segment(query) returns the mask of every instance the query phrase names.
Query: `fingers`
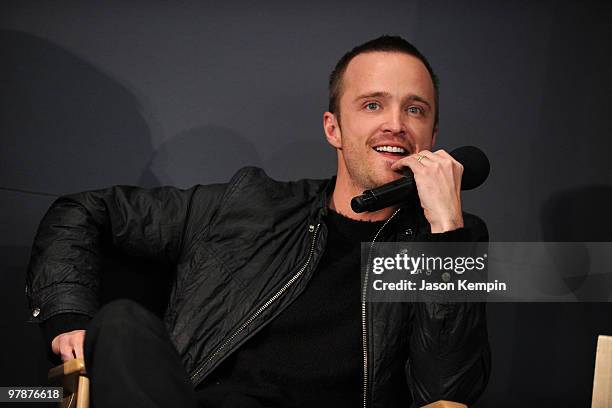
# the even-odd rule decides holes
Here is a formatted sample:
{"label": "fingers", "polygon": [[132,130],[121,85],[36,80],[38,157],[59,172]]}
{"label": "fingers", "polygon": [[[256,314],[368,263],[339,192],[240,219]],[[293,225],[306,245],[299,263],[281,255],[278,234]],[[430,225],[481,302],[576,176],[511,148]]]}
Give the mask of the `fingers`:
{"label": "fingers", "polygon": [[453,164],[462,165],[454,159],[449,153],[442,149],[435,152],[424,150],[407,157],[413,158],[419,163],[424,166],[431,165],[435,163],[440,164]]}
{"label": "fingers", "polygon": [[53,353],[59,355],[64,362],[76,358],[83,358],[83,348],[85,336],[85,330],[76,330],[58,335],[54,338],[51,345]]}
{"label": "fingers", "polygon": [[424,166],[426,166],[430,165],[434,163],[439,163],[440,161],[438,157],[435,153],[425,150],[427,151],[421,151],[415,154],[417,162]]}
{"label": "fingers", "polygon": [[412,170],[420,202],[426,217],[430,224],[432,232],[443,232],[462,227],[463,221],[461,210],[461,199],[460,195],[463,166],[442,149],[434,152],[423,150],[398,160],[390,168],[397,171],[406,166]]}
{"label": "fingers", "polygon": [[76,358],[80,358],[80,359],[84,358],[84,354],[83,350],[84,346],[84,335],[83,338],[79,343],[78,345],[74,345],[73,349],[74,355],[75,353]]}
{"label": "fingers", "polygon": [[463,165],[452,157],[449,153],[442,149],[440,149],[433,154],[428,158],[432,159],[437,160],[442,164],[450,165],[454,170],[459,172],[459,174],[462,174],[464,169]]}
{"label": "fingers", "polygon": [[415,174],[419,173],[426,164],[422,162],[427,160],[426,153],[433,154],[433,153],[426,151],[421,151],[418,153],[412,154],[401,159],[396,161],[390,168],[395,171],[399,170],[404,167],[409,167]]}
{"label": "fingers", "polygon": [[[409,167],[415,175],[418,174],[428,174],[434,172],[445,172],[460,178],[463,173],[463,165],[457,161],[447,152],[443,149],[433,152],[426,150],[419,151],[419,152],[405,157],[395,162],[391,167],[391,169],[396,171],[404,167]],[[428,171],[422,169],[426,167]]]}

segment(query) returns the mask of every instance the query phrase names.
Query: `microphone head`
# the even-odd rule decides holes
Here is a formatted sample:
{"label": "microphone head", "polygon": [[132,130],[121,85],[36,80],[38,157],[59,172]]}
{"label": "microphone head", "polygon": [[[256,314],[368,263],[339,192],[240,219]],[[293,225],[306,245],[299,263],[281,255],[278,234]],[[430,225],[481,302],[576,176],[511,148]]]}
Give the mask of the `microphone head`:
{"label": "microphone head", "polygon": [[473,146],[463,146],[452,151],[450,155],[464,166],[461,188],[463,190],[468,190],[473,189],[481,185],[488,177],[490,170],[490,164],[488,159],[484,152],[478,148]]}

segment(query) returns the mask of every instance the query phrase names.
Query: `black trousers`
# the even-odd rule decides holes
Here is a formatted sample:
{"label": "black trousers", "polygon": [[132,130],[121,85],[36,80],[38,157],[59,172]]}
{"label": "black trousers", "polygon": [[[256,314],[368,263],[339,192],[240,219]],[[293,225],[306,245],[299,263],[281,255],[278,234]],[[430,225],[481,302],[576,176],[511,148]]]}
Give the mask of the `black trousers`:
{"label": "black trousers", "polygon": [[170,339],[162,321],[136,302],[125,300],[117,300],[105,305],[97,314],[87,327],[84,352],[86,365],[91,384],[90,397],[92,408],[117,407],[176,407],[195,408],[201,405],[175,348]]}
{"label": "black trousers", "polygon": [[85,342],[85,362],[90,380],[90,396],[92,408],[120,407],[147,408],[159,407],[204,408],[261,408],[265,406],[254,396],[227,387],[211,388],[200,390],[194,389],[183,366],[177,351],[171,341],[162,321],[138,303],[128,300],[118,300],[109,303],[101,309],[87,327]]}

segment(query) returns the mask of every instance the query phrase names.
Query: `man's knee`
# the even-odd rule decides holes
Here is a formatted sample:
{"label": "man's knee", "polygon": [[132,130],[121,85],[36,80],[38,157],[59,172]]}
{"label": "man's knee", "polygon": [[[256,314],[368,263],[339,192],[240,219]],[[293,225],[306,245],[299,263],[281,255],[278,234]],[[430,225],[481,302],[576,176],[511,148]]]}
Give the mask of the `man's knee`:
{"label": "man's knee", "polygon": [[163,323],[153,314],[140,304],[134,301],[126,299],[121,299],[110,302],[101,308],[90,323],[87,329],[88,333],[99,335],[103,332],[115,336],[132,336],[138,332],[163,329]]}

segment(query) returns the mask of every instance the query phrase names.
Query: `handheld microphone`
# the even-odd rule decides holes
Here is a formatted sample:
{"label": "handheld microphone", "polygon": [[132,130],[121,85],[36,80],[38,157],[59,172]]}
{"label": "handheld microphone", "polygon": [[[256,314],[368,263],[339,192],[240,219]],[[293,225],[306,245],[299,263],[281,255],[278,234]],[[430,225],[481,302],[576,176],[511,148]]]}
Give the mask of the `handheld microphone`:
{"label": "handheld microphone", "polygon": [[[416,190],[412,171],[406,167],[404,177],[376,188],[364,191],[362,195],[354,197],[351,201],[351,208],[356,213],[376,211],[408,200],[413,197]],[[464,166],[461,184],[461,190],[467,190],[474,189],[482,184],[488,176],[490,171],[490,163],[483,151],[473,146],[464,146],[454,150],[449,154]]]}

